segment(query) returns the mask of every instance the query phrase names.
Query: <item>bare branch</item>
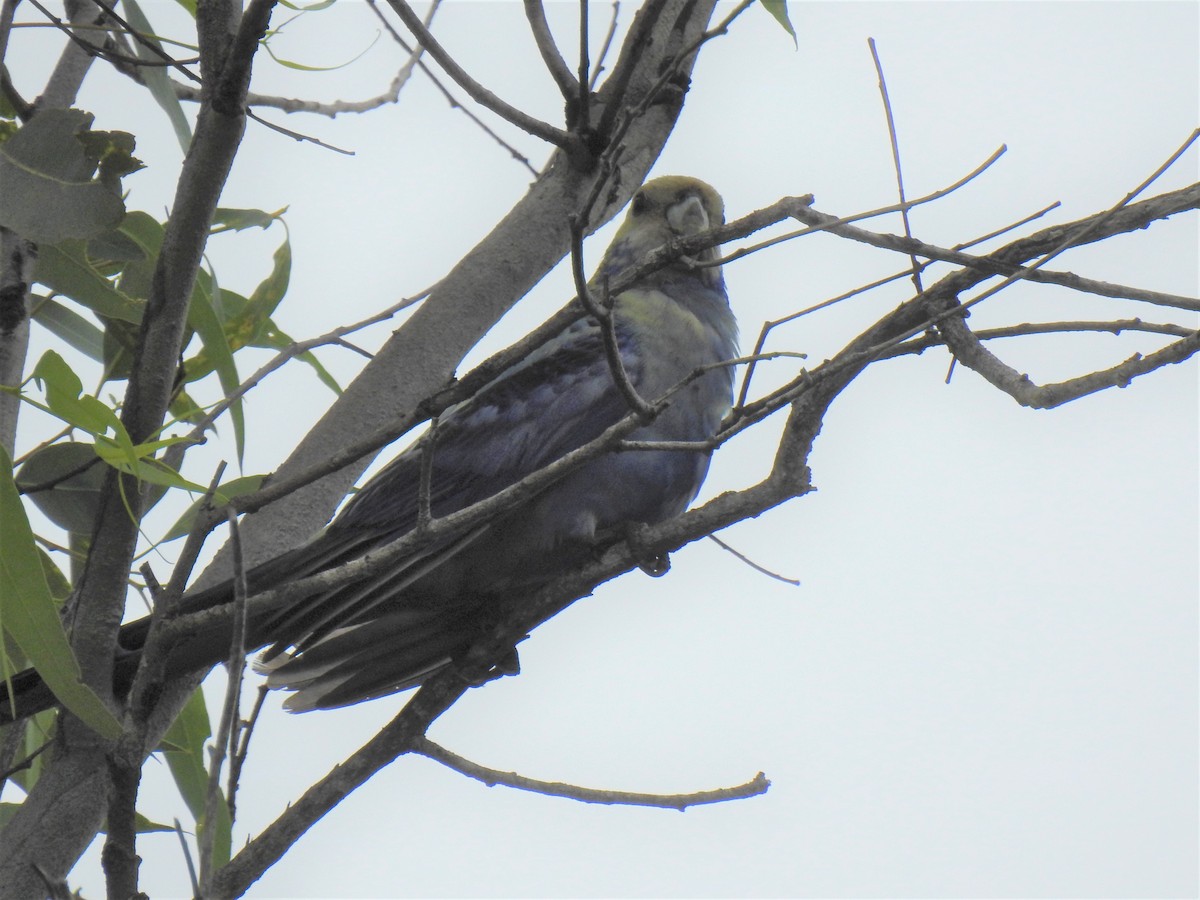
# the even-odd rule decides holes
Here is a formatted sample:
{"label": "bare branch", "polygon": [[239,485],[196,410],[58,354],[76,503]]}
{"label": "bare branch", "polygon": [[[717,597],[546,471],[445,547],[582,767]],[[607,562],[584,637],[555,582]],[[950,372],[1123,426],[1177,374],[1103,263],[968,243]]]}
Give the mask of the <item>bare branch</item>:
{"label": "bare branch", "polygon": [[594,90],[604,67],[604,62],[611,48],[616,31],[620,6],[618,0],[613,0],[613,9],[608,28],[590,78],[588,86],[589,90]]}
{"label": "bare branch", "polygon": [[555,43],[545,16],[545,12],[542,0],[524,0],[524,8],[538,51],[551,75],[558,86],[564,100],[571,101],[577,96],[578,84],[558,49]]}
{"label": "bare branch", "polygon": [[191,445],[202,443],[206,432],[234,403],[289,361],[320,346],[342,343],[344,337],[375,324],[383,322],[424,299],[429,293],[430,288],[411,297],[404,298],[384,310],[358,322],[336,328],[320,336],[293,343],[279,352],[209,410],[194,426],[181,442],[170,449],[179,448],[178,457],[169,450],[165,462],[173,468],[178,469],[183,449]]}
{"label": "bare branch", "polygon": [[579,26],[579,43],[576,105],[574,123],[569,122],[574,130],[586,133],[591,129],[590,101],[591,97],[589,72],[590,66],[589,25],[589,0],[579,0],[578,6]]}
{"label": "bare branch", "polygon": [[353,156],[354,152],[331,144],[309,135],[301,133],[272,122],[258,115],[247,106],[245,111],[248,118],[276,132],[299,142],[311,143],[328,150],[347,156]]}
{"label": "bare branch", "polygon": [[[180,61],[174,59],[161,48],[156,42],[149,39],[118,14],[113,8],[102,0],[91,0],[99,7],[130,36],[150,53],[160,58],[160,64],[176,69],[190,80],[199,83],[201,79]],[[153,63],[136,57],[127,61],[134,65],[148,65]]]}
{"label": "bare branch", "polygon": [[1002,145],[986,160],[965,176],[949,186],[914,200],[878,208],[838,219],[828,218],[811,221],[799,216],[795,217],[809,223],[809,227],[797,231],[784,234],[738,250],[731,254],[706,263],[708,265],[723,265],[768,247],[810,234],[816,231],[830,231],[837,234],[835,226],[848,225],[853,222],[901,211],[939,199],[957,190],[984,172],[1005,153],[1007,148]]}
{"label": "bare branch", "polygon": [[[1041,256],[1037,261],[1027,268],[1026,272],[1037,270],[1072,247],[1092,242],[1092,235],[1103,230],[1110,217],[1114,217],[1163,174],[1183,155],[1200,136],[1200,128],[1196,128],[1174,153],[1149,176],[1106,212],[1090,218],[1087,225],[1080,230],[1069,232],[1059,244]],[[972,307],[1003,289],[1019,278],[1030,278],[1023,272],[1009,275],[1003,281],[964,303],[964,309]],[[1200,188],[1199,184],[1192,188]]]}
{"label": "bare branch", "polygon": [[382,768],[409,751],[435,720],[461,697],[468,687],[454,671],[447,671],[427,682],[396,716],[370,740],[343,762],[335,766],[296,801],[288,806],[275,821],[249,842],[213,879],[211,886],[212,896],[239,896],[271,866],[317,821]]}
{"label": "bare branch", "polygon": [[405,0],[388,0],[389,4],[418,41],[443,69],[473,100],[527,133],[562,148],[570,146],[573,140],[571,135],[531,116],[501,100],[467,74],[433,36]]}
{"label": "bare branch", "polygon": [[231,756],[229,774],[227,785],[227,801],[231,821],[236,821],[236,801],[241,775],[248,753],[251,738],[269,692],[269,688],[265,684],[260,684],[250,716],[244,721],[235,736],[235,749]]}
{"label": "bare branch", "polygon": [[246,659],[246,607],[247,587],[237,515],[230,510],[227,517],[230,530],[230,545],[235,568],[232,637],[227,664],[227,679],[226,692],[216,735],[211,750],[202,826],[199,836],[201,896],[215,896],[208,888],[214,875],[213,866],[213,853],[218,809],[221,803],[220,778],[225,759],[231,748],[236,753],[235,724],[240,716],[240,699]]}
{"label": "bare branch", "polygon": [[1079,398],[1112,387],[1126,388],[1133,379],[1167,365],[1184,361],[1200,350],[1200,331],[1196,331],[1158,351],[1145,356],[1138,354],[1116,366],[1076,377],[1063,382],[1039,385],[1001,361],[997,356],[983,346],[961,318],[951,316],[938,325],[956,358],[986,379],[989,383],[1013,397],[1021,405],[1038,409],[1050,409]]}
{"label": "bare branch", "polygon": [[757,563],[716,536],[709,534],[708,538],[737,559],[756,571],[768,577],[790,585],[799,587],[801,583],[800,579],[789,578],[773,571]]}
{"label": "bare branch", "polygon": [[[1139,318],[1108,321],[1070,321],[1039,323],[1024,323],[1017,325],[972,331],[979,341],[1061,333],[1109,333],[1115,335],[1128,331],[1184,337],[1189,337],[1195,330],[1174,324],[1145,322]],[[947,345],[944,337],[935,332],[927,332],[920,337],[893,347],[881,359],[905,355],[918,355],[928,349]]]}
{"label": "bare branch", "polygon": [[175,818],[173,822],[174,826],[174,831],[180,844],[181,850],[189,876],[190,883],[193,890],[193,896],[200,897],[200,888],[196,870],[183,828],[178,818]]}
{"label": "bare branch", "polygon": [[666,808],[682,811],[689,807],[748,798],[766,793],[771,782],[760,772],[749,782],[732,787],[678,794],[658,794],[595,789],[558,782],[549,782],[523,776],[515,772],[504,772],[481,765],[452,752],[423,736],[414,743],[411,752],[423,756],[490,787],[498,785],[548,796],[562,797],[588,803]]}
{"label": "bare branch", "polygon": [[603,295],[599,304],[593,298],[584,274],[583,251],[582,244],[583,236],[581,222],[573,216],[569,224],[572,237],[571,264],[578,298],[590,316],[598,322],[601,333],[605,354],[614,383],[630,408],[645,422],[654,414],[653,406],[641,397],[632,383],[624,365],[616,333],[611,299],[614,295],[610,293],[607,277],[601,280],[601,288]]}
{"label": "bare branch", "polygon": [[[796,217],[810,223],[812,231],[822,230],[873,246],[959,265],[996,275],[1006,275],[1005,284],[1019,279],[1062,286],[1119,299],[1132,299],[1185,309],[1200,310],[1200,300],[1150,291],[1083,278],[1072,274],[1049,271],[1033,267],[1018,266],[1008,262],[1002,253],[979,256],[938,247],[924,242],[895,235],[876,233],[845,224],[845,220],[811,209],[804,209]],[[1152,198],[1164,208],[1158,219],[1200,206],[1200,185],[1193,186]],[[1053,230],[1060,236],[1060,244],[1070,242],[1070,246],[1077,246],[1110,236],[1126,229],[1104,230],[1100,239],[1089,234],[1074,235],[1062,240],[1069,226],[1061,226]],[[1103,218],[1115,214],[1109,211],[1084,220],[1092,227],[1101,228]],[[807,230],[787,237],[792,237],[811,232]],[[972,305],[984,297],[978,297],[971,301]]]}
{"label": "bare branch", "polygon": [[[417,58],[417,65],[442,95],[452,109],[458,109],[486,134],[536,177],[539,173],[527,158],[502,138],[467,107],[458,101],[429,67],[425,63],[423,59]],[[417,44],[416,52],[411,48],[377,7],[375,0],[367,0],[369,7],[396,42],[410,54],[423,52],[423,45]],[[425,21],[427,29],[433,12],[441,1],[437,0],[433,5]]]}
{"label": "bare branch", "polygon": [[[609,152],[619,152],[626,132],[638,118],[645,114],[652,104],[659,101],[665,89],[678,75],[704,44],[727,33],[733,21],[757,1],[743,0],[716,26],[703,32],[674,55],[637,104],[626,107],[609,101],[596,128],[599,134],[607,136]],[[624,76],[629,70],[626,53],[636,52],[644,32],[637,25],[652,26],[657,13],[657,4],[649,1],[640,9],[624,51],[614,74],[612,93],[623,98],[627,86]],[[604,93],[608,94],[610,85],[606,81]]]}
{"label": "bare branch", "polygon": [[[869,36],[868,42],[878,78],[878,84],[884,108],[892,153],[899,202],[905,237],[912,239],[912,233],[909,216],[909,207],[906,200],[898,141],[894,118],[883,69],[874,38]],[[921,281],[921,266],[915,255],[910,255],[914,288],[919,294],[923,288]]]}
{"label": "bare branch", "polygon": [[[246,101],[247,107],[270,107],[289,113],[304,112],[328,116],[332,118],[345,113],[364,113],[398,101],[401,90],[409,80],[413,71],[419,64],[425,49],[419,44],[414,48],[408,46],[391,27],[390,23],[383,19],[383,23],[391,34],[409,55],[392,80],[387,91],[374,97],[356,101],[341,100],[324,102],[298,98],[265,95],[247,91]],[[172,82],[172,87],[178,100],[197,102],[201,99],[201,88],[191,85]],[[434,0],[424,20],[427,27],[441,4],[441,0]],[[438,88],[444,90],[434,76],[425,69]],[[381,15],[372,0],[369,5],[376,15]],[[125,72],[135,78],[137,72]]]}

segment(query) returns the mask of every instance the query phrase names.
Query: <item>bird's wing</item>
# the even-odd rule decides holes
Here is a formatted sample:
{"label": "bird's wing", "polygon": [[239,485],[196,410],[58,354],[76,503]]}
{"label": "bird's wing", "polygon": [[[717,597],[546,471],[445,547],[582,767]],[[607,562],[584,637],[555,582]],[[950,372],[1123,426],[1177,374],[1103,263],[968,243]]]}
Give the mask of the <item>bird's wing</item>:
{"label": "bird's wing", "polygon": [[[581,322],[539,349],[526,360],[483,388],[477,396],[446,413],[434,433],[428,502],[433,516],[444,516],[489,497],[600,435],[629,411],[605,359],[598,327]],[[266,655],[268,659],[290,646],[302,651],[336,629],[369,620],[372,611],[448,560],[487,531],[486,522],[465,533],[440,540],[373,577],[328,593],[316,595],[288,608],[266,626],[277,641]],[[423,438],[381,471],[360,490],[322,536],[310,545],[309,560],[321,559],[324,569],[406,534],[416,525],[422,461],[429,438]],[[641,368],[629,335],[617,334],[629,376],[636,380]]]}
{"label": "bird's wing", "polygon": [[[434,435],[429,503],[434,516],[444,516],[497,493],[598,436],[630,411],[616,386],[604,354],[599,328],[581,321],[483,388],[474,398],[450,410],[439,423]],[[428,440],[423,439],[407,450],[361,489],[332,524],[331,531],[363,529],[401,534],[415,526],[422,459]],[[626,370],[636,382],[642,365],[631,348],[632,336],[617,331]]]}

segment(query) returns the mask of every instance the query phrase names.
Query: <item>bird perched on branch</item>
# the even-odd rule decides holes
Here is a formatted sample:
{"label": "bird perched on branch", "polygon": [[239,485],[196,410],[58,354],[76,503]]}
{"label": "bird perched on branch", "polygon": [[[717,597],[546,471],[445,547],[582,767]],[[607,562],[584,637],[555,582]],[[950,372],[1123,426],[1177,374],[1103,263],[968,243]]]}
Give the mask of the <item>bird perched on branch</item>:
{"label": "bird perched on branch", "polygon": [[[594,439],[631,412],[631,391],[650,404],[669,394],[665,409],[628,436],[636,441],[704,441],[714,436],[732,401],[733,370],[720,364],[736,356],[737,334],[719,265],[695,265],[715,259],[715,250],[705,250],[695,260],[675,259],[612,296],[609,337],[594,318],[582,318],[484,386],[475,396],[446,411],[431,430],[364,485],[326,529],[304,546],[248,572],[251,594],[339,565],[399,539],[417,526],[423,499],[435,520],[493,495]],[[690,449],[611,450],[585,462],[537,494],[473,530],[422,549],[373,576],[297,601],[273,615],[250,614],[247,642],[251,648],[271,644],[264,657],[269,685],[294,692],[287,704],[293,711],[344,706],[415,686],[469,650],[501,601],[527,595],[593,557],[597,545],[637,523],[656,523],[681,513],[694,498],[708,469],[709,453]],[[594,293],[658,246],[723,224],[723,201],[712,187],[694,178],[663,176],[640,188],[592,283]],[[201,669],[228,657],[231,629],[184,638],[168,655],[168,676]],[[123,626],[115,683],[126,690],[147,632],[148,619]],[[204,608],[230,600],[228,583],[184,598],[186,608]],[[48,704],[22,688],[17,678],[17,713],[25,716]]]}

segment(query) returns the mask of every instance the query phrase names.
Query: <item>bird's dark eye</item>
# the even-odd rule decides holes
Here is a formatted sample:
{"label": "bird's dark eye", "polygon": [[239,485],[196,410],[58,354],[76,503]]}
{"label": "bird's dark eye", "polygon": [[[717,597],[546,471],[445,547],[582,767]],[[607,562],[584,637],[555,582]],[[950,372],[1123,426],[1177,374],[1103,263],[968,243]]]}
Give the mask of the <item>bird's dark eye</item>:
{"label": "bird's dark eye", "polygon": [[639,191],[633,198],[631,210],[634,215],[639,215],[645,212],[649,204],[649,202],[644,192]]}

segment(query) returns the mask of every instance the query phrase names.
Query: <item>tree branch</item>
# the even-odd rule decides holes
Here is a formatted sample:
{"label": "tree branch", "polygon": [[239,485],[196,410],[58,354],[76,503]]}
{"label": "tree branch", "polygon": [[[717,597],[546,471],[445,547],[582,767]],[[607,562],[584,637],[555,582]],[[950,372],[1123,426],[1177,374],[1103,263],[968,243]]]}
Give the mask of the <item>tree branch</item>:
{"label": "tree branch", "polygon": [[1039,409],[1050,409],[1079,398],[1112,387],[1126,388],[1134,378],[1170,364],[1182,362],[1200,350],[1200,331],[1196,331],[1147,356],[1136,354],[1128,360],[1110,368],[1081,375],[1063,382],[1040,385],[1010,367],[984,346],[961,318],[954,316],[941,321],[938,326],[955,358],[979,374],[995,387],[1010,395],[1023,406]]}
{"label": "tree branch", "polygon": [[[122,421],[135,443],[143,441],[160,427],[170,398],[190,297],[212,216],[244,131],[244,95],[252,58],[273,6],[273,0],[252,0],[236,26],[237,9],[227,0],[200,3],[197,16],[204,74],[213,90],[200,114],[190,152],[185,160],[143,316],[138,346],[122,409]],[[85,726],[64,715],[60,726],[69,750],[58,755],[55,766],[43,776],[9,824],[22,840],[6,840],[0,850],[0,881],[15,897],[37,893],[30,863],[36,857],[55,878],[65,873],[90,841],[104,812],[107,750]],[[77,585],[72,643],[85,680],[103,697],[111,697],[112,656],[125,599],[126,581],[136,545],[141,501],[137,484],[112,472],[102,493],[92,549]],[[138,747],[138,769],[146,751]]]}
{"label": "tree branch", "polygon": [[549,782],[523,776],[515,772],[505,772],[480,765],[448,750],[423,736],[413,744],[410,752],[423,756],[490,787],[498,785],[544,795],[576,800],[587,803],[665,808],[683,811],[689,807],[748,798],[766,793],[771,782],[760,772],[749,782],[731,787],[677,794],[658,794],[595,789],[558,782]]}
{"label": "tree branch", "polygon": [[578,84],[558,49],[555,43],[545,16],[544,6],[541,0],[523,0],[524,10],[539,53],[552,77],[558,86],[565,101],[572,102],[578,91]]}
{"label": "tree branch", "polygon": [[418,41],[443,69],[473,100],[515,126],[529,134],[561,148],[568,148],[574,139],[568,132],[556,128],[531,116],[501,100],[489,90],[469,76],[440,44],[405,0],[388,0],[389,4]]}
{"label": "tree branch", "polygon": [[212,897],[240,896],[268,869],[318,820],[381,769],[411,749],[435,720],[459,699],[468,687],[452,670],[430,680],[379,733],[343,762],[333,768],[284,811],[276,820],[253,839],[212,879]]}

